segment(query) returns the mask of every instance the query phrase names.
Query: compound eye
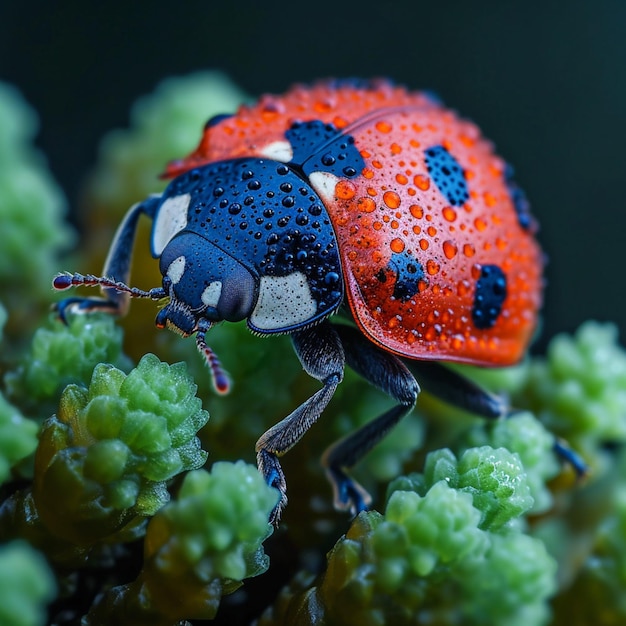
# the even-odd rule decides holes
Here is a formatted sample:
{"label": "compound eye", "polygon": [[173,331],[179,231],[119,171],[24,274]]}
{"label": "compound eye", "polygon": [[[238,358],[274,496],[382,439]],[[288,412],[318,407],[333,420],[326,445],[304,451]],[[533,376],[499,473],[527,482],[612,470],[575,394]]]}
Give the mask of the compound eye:
{"label": "compound eye", "polygon": [[252,312],[256,299],[257,293],[255,280],[250,273],[241,266],[237,265],[233,269],[223,284],[217,306],[218,311],[222,319],[233,322],[242,320],[248,317]]}

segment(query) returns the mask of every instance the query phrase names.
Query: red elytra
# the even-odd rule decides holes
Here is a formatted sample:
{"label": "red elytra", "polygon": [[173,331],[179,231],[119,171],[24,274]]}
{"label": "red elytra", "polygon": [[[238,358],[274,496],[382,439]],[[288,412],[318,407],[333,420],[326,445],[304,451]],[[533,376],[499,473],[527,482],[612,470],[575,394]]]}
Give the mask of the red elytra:
{"label": "red elytra", "polygon": [[[388,351],[411,358],[460,362],[489,366],[511,365],[521,358],[534,331],[542,292],[542,253],[534,237],[533,228],[522,227],[505,173],[506,165],[475,125],[460,118],[425,94],[412,92],[383,80],[366,90],[333,81],[309,86],[296,86],[281,96],[264,95],[254,106],[241,106],[236,114],[207,127],[198,147],[189,157],[171,164],[164,175],[173,176],[204,164],[245,156],[274,156],[279,153],[287,129],[296,121],[318,120],[333,124],[352,137],[366,165],[359,176],[348,178],[321,176],[310,181],[327,208],[338,239],[348,301],[355,321],[366,336]],[[497,266],[506,274],[506,295],[493,325],[479,329],[471,316],[482,267]],[[465,201],[452,205],[431,177],[423,152],[430,146],[442,146],[461,167],[469,195]],[[394,297],[394,281],[388,269],[395,253],[418,259],[423,273],[411,298]]]}

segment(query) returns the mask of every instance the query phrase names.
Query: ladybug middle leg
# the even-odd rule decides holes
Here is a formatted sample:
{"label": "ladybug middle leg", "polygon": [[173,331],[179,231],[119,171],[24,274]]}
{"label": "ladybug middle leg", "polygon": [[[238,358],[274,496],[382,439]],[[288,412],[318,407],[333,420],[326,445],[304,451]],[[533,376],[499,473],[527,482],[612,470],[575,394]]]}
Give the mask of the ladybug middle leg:
{"label": "ladybug middle leg", "polygon": [[403,362],[396,356],[383,350],[370,342],[355,328],[344,325],[336,325],[336,329],[341,339],[346,355],[346,361],[351,368],[369,382],[398,401],[398,404],[330,447],[323,456],[323,463],[334,490],[335,507],[356,514],[365,509],[371,502],[371,498],[367,492],[347,474],[346,470],[352,467],[408,413],[414,408],[420,389],[416,379]]}

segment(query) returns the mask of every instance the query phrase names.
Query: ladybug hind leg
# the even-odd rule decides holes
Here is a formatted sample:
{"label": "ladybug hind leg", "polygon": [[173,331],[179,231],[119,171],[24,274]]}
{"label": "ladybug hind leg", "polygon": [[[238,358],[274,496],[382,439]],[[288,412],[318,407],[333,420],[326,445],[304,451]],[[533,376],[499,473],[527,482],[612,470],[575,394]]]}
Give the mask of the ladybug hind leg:
{"label": "ladybug hind leg", "polygon": [[367,492],[346,473],[352,467],[368,452],[407,414],[414,408],[420,389],[415,377],[398,357],[383,350],[370,342],[355,328],[344,325],[335,326],[344,348],[348,365],[356,372],[373,385],[397,400],[398,404],[330,447],[323,456],[323,464],[334,491],[335,507],[341,510],[347,510],[356,515],[371,503],[371,498]]}
{"label": "ladybug hind leg", "polygon": [[[520,411],[510,406],[505,398],[489,392],[461,374],[456,372],[437,362],[421,361],[407,361],[408,367],[419,379],[428,391],[447,403],[469,412],[476,416],[489,419],[514,418]],[[554,443],[553,450],[557,457],[572,468],[578,478],[584,478],[588,472],[588,468],[584,460],[564,441],[557,438]]]}
{"label": "ladybug hind leg", "polygon": [[468,378],[438,362],[428,361],[407,360],[406,363],[411,372],[417,377],[428,392],[449,404],[464,410],[476,416],[491,419],[496,419],[507,416],[512,412],[505,398],[487,391],[479,385]]}

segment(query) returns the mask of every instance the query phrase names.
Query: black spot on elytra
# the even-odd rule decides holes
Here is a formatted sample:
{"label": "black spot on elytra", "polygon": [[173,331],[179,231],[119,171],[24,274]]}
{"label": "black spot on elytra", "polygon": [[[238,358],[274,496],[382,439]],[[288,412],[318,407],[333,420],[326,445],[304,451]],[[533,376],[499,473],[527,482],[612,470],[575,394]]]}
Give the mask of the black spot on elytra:
{"label": "black spot on elytra", "polygon": [[517,184],[513,178],[514,174],[513,168],[507,164],[504,174],[506,184],[510,195],[513,202],[519,224],[523,229],[532,233],[537,230],[537,223],[531,212],[530,204],[525,193]]}
{"label": "black spot on elytra", "polygon": [[365,79],[360,77],[346,77],[342,78],[326,79],[321,84],[331,89],[345,89],[343,88],[358,90],[375,90],[379,89],[383,86],[393,87],[396,84],[393,80],[386,78]]}
{"label": "black spot on elytra", "polygon": [[285,132],[285,136],[292,146],[293,156],[291,163],[296,169],[300,169],[308,177],[311,173],[320,171],[331,173],[338,177],[352,178],[361,172],[365,164],[360,152],[356,147],[352,136],[344,134],[332,124],[318,120],[302,122],[296,122]]}
{"label": "black spot on elytra", "polygon": [[489,329],[494,325],[501,312],[503,304],[507,294],[507,283],[506,276],[500,267],[496,265],[484,265],[481,269],[481,275],[477,281],[472,314],[474,325],[479,329]]}
{"label": "black spot on elytra", "polygon": [[[419,281],[424,279],[424,271],[422,265],[412,256],[406,252],[401,253],[394,253],[389,261],[388,270],[394,274],[396,279],[394,284],[393,297],[402,301],[408,300],[418,292]],[[386,279],[386,274],[379,272],[375,277],[383,283]]]}
{"label": "black spot on elytra", "polygon": [[230,114],[218,114],[213,116],[206,122],[204,126],[205,130],[215,126],[224,120],[229,118],[233,116],[231,112]]}
{"label": "black spot on elytra", "polygon": [[465,177],[464,172],[457,160],[451,155],[445,147],[440,146],[433,146],[425,150],[425,160],[428,171],[440,191],[451,205],[460,206],[464,204],[469,198],[469,194]]}

